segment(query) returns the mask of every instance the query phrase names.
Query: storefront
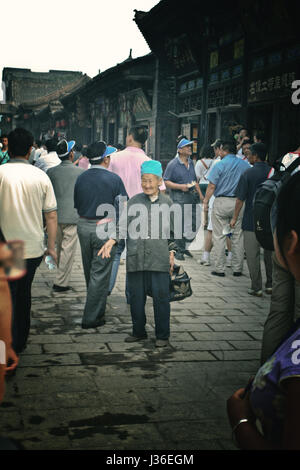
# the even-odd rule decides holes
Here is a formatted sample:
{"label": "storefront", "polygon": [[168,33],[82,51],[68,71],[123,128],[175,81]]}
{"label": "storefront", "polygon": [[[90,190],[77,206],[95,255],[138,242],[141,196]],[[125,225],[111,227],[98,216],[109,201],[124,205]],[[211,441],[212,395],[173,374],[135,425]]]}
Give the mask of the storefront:
{"label": "storefront", "polygon": [[275,160],[289,151],[294,150],[300,145],[300,105],[295,105],[292,101],[293,90],[292,85],[300,76],[300,43],[295,45],[292,44],[283,48],[274,49],[270,51],[265,51],[258,55],[255,55],[250,62],[248,93],[248,121],[250,129],[262,131],[265,135],[265,140],[269,149],[271,161]]}

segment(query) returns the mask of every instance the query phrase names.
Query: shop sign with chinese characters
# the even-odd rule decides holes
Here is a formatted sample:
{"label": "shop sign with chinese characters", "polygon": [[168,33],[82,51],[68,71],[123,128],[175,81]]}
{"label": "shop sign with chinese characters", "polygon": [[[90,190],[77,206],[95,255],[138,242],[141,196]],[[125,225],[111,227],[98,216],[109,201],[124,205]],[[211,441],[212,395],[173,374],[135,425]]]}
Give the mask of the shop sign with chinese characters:
{"label": "shop sign with chinese characters", "polygon": [[256,102],[258,101],[284,97],[291,93],[291,88],[292,84],[296,79],[296,71],[282,72],[272,72],[274,73],[262,74],[252,74],[250,77],[248,91],[248,102]]}

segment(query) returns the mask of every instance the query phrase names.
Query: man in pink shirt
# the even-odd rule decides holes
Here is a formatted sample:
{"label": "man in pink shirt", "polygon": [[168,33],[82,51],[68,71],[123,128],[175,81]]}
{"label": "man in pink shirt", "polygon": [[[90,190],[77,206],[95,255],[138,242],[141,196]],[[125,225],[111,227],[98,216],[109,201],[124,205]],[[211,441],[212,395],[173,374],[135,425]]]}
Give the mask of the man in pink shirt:
{"label": "man in pink shirt", "polygon": [[[119,175],[123,182],[127,193],[130,198],[139,193],[143,192],[141,185],[141,166],[143,162],[150,159],[142,149],[148,137],[148,133],[146,129],[140,125],[136,127],[132,127],[129,132],[126,139],[126,148],[119,152],[114,153],[111,158],[109,170]],[[160,187],[161,191],[166,189],[164,184]]]}

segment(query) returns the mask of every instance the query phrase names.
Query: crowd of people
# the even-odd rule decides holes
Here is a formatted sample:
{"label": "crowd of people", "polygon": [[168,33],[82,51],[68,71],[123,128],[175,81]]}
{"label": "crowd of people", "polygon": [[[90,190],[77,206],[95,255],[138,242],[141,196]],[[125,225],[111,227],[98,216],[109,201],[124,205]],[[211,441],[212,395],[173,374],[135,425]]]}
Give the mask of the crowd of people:
{"label": "crowd of people", "polygon": [[[244,128],[232,139],[216,141],[202,147],[199,161],[194,162],[191,157],[193,141],[182,135],[177,138],[175,155],[164,170],[160,162],[149,158],[143,149],[149,135],[143,126],[129,129],[125,147],[98,141],[86,146],[52,136],[43,143],[35,140],[29,131],[19,128],[1,137],[0,162],[0,233],[2,244],[10,240],[20,240],[24,243],[25,275],[5,281],[5,272],[0,262],[0,281],[3,294],[0,309],[6,316],[0,327],[5,329],[6,355],[6,373],[15,373],[20,355],[26,347],[30,329],[31,288],[35,273],[46,255],[57,268],[52,291],[62,293],[70,290],[72,268],[79,239],[87,291],[81,326],[85,329],[100,327],[105,324],[106,302],[114,287],[122,254],[126,249],[126,281],[124,297],[130,306],[133,332],[125,338],[125,342],[138,342],[147,339],[145,306],[147,295],[153,297],[156,348],[168,347],[170,334],[170,306],[169,291],[170,279],[176,262],[194,256],[190,247],[203,223],[205,236],[202,257],[197,261],[205,269],[212,264],[211,253],[214,248],[214,266],[211,276],[227,277],[226,267],[231,267],[233,277],[242,277],[246,258],[251,283],[247,294],[258,297],[263,295],[261,264],[262,248],[256,239],[253,220],[253,197],[259,185],[273,174],[268,160],[268,150],[261,133],[255,133],[252,139],[248,130]],[[295,430],[295,420],[289,408],[285,411],[272,404],[268,409],[267,394],[279,400],[286,398],[298,409],[295,398],[299,386],[298,331],[294,327],[295,318],[300,317],[299,270],[299,221],[291,208],[299,202],[300,174],[294,174],[278,198],[278,213],[275,225],[275,252],[262,250],[266,273],[265,292],[271,296],[271,307],[264,331],[261,363],[267,362],[247,388],[237,391],[228,402],[228,415],[241,448],[266,448],[276,446],[300,445],[292,435]],[[285,167],[300,155],[298,149],[284,156],[282,163]],[[263,424],[261,433],[255,428],[255,418],[260,418]],[[169,211],[167,221],[161,219],[159,215],[167,207]]]}

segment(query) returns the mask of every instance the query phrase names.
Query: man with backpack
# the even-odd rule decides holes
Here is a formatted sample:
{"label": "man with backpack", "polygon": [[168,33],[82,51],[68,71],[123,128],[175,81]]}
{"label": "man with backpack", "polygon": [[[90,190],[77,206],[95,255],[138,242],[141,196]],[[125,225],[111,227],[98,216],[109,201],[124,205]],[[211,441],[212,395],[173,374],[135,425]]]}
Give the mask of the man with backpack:
{"label": "man with backpack", "polygon": [[[244,239],[244,246],[251,282],[251,288],[247,291],[250,295],[262,297],[262,279],[260,261],[260,254],[261,246],[256,237],[254,229],[253,210],[253,201],[254,195],[259,185],[266,180],[270,171],[270,166],[266,163],[267,147],[262,143],[256,143],[251,145],[248,156],[249,163],[253,166],[248,169],[241,175],[236,191],[236,201],[234,215],[230,223],[230,227],[234,228],[240,212],[245,202],[245,208],[242,223],[242,227]],[[266,293],[272,294],[272,251],[268,250],[264,250],[264,261],[267,279],[266,284]]]}
{"label": "man with backpack", "polygon": [[[292,327],[297,319],[300,318],[300,284],[295,279],[290,272],[284,269],[280,264],[274,252],[272,257],[273,273],[273,288],[269,313],[264,325],[261,354],[261,364],[263,364],[273,353]],[[281,172],[277,179],[278,180],[286,178],[300,170],[300,144],[296,150],[288,153],[282,158],[280,168]],[[298,166],[296,161],[298,159]]]}

